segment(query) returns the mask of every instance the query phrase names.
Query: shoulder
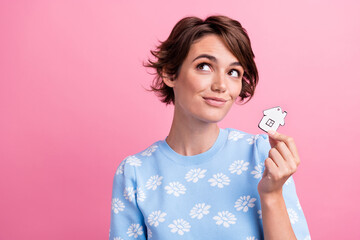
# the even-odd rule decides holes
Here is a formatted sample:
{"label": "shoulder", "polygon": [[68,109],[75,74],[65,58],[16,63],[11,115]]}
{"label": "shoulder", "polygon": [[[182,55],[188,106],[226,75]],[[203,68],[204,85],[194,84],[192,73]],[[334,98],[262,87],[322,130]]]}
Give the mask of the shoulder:
{"label": "shoulder", "polygon": [[228,140],[233,141],[237,141],[241,139],[245,141],[251,145],[255,143],[257,144],[260,143],[260,144],[264,142],[268,141],[268,135],[266,134],[255,134],[249,133],[233,128],[227,128],[225,129],[228,133]]}
{"label": "shoulder", "polygon": [[131,155],[127,155],[117,166],[116,175],[122,174],[123,175],[135,175],[137,170],[143,167],[143,165],[151,164],[150,162],[156,158],[155,155],[156,155],[158,150],[159,150],[159,144],[162,142],[159,140],[150,145],[149,145],[144,149],[138,152]]}

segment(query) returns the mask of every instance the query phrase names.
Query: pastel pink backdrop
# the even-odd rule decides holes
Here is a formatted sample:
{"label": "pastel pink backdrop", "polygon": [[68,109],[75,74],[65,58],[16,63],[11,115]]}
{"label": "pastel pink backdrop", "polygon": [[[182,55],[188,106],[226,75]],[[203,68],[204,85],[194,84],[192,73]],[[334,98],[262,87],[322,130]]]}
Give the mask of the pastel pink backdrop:
{"label": "pastel pink backdrop", "polygon": [[153,142],[166,137],[170,127],[173,108],[160,103],[154,94],[144,91],[153,78],[141,64],[146,59],[159,40],[165,40],[175,23],[183,17],[193,15],[203,18],[211,14],[224,14],[239,20],[249,33],[259,70],[260,80],[255,97],[248,104],[241,106],[235,105],[219,126],[237,128],[250,133],[263,133],[256,127],[264,109],[279,105],[288,112],[285,126],[278,131],[295,138],[302,162],[294,176],[298,193],[313,239],[360,239],[357,218],[360,214],[359,157],[357,149],[359,144],[360,74],[359,68],[360,56],[360,4],[356,1],[188,1],[71,1],[56,0],[48,1],[9,1],[0,2],[0,222],[0,239],[107,239],[110,220],[112,179],[118,164],[127,156],[143,150]]}

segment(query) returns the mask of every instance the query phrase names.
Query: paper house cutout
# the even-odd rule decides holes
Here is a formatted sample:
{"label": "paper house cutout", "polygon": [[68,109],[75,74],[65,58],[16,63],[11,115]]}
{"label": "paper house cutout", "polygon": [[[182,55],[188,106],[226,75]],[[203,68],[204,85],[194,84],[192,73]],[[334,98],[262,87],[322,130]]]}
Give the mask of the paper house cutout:
{"label": "paper house cutout", "polygon": [[285,124],[284,120],[287,114],[287,113],[285,110],[283,113],[281,107],[276,107],[262,111],[264,115],[258,126],[261,129],[266,132],[267,132],[270,130],[277,131],[277,130],[280,125],[282,126]]}

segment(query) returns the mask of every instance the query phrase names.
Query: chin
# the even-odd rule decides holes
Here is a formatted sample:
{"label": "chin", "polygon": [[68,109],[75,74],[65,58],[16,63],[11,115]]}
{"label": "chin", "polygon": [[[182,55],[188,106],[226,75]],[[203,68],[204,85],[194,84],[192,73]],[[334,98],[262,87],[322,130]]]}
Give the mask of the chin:
{"label": "chin", "polygon": [[202,116],[202,118],[201,118],[204,122],[213,123],[217,123],[224,119],[224,117],[227,115],[213,114],[215,115],[210,115]]}

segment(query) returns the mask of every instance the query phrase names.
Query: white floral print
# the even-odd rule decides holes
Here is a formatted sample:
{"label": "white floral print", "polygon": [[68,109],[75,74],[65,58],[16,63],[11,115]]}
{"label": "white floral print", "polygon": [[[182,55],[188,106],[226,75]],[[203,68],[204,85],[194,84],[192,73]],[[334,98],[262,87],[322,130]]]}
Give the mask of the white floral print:
{"label": "white floral print", "polygon": [[117,198],[113,198],[112,201],[112,210],[113,210],[115,214],[117,214],[121,211],[125,211],[124,210],[125,207],[123,202]]}
{"label": "white floral print", "polygon": [[288,185],[292,183],[293,182],[291,177],[289,177],[285,183],[285,185]]}
{"label": "white floral print", "polygon": [[189,182],[191,181],[195,183],[200,179],[205,177],[205,174],[207,170],[198,168],[199,169],[192,169],[186,173],[185,179]]}
{"label": "white floral print", "polygon": [[244,160],[237,160],[235,161],[230,165],[229,170],[231,173],[237,173],[235,174],[240,175],[242,172],[247,170],[248,168],[249,162],[245,162]]}
{"label": "white floral print", "polygon": [[212,178],[207,181],[211,183],[209,184],[212,186],[216,186],[223,189],[224,185],[229,185],[230,181],[229,176],[228,178],[225,174],[221,173],[217,173],[219,174],[215,174],[214,173],[213,178]]}
{"label": "white floral print", "polygon": [[153,145],[149,147],[140,154],[143,156],[151,156],[153,152],[155,152],[158,147],[157,145]]}
{"label": "white floral print", "polygon": [[172,224],[168,225],[168,226],[171,230],[172,233],[178,233],[179,235],[183,235],[185,231],[186,232],[189,232],[191,227],[189,223],[186,221],[182,219],[177,219],[179,220],[174,220]]}
{"label": "white floral print", "polygon": [[146,194],[145,193],[142,189],[141,187],[137,189],[137,198],[138,200],[143,202],[146,198]]}
{"label": "white floral print", "polygon": [[295,210],[291,209],[293,208],[288,208],[287,210],[288,212],[291,224],[295,224],[299,219],[298,215]]}
{"label": "white floral print", "polygon": [[250,237],[252,236],[248,237],[247,236],[246,240],[257,240],[257,238],[255,238],[255,236]]}
{"label": "white floral print", "polygon": [[237,141],[237,140],[242,138],[246,135],[244,134],[243,134],[238,131],[230,131],[229,136],[228,134],[228,139],[230,140]]}
{"label": "white floral print", "polygon": [[251,175],[252,173],[256,179],[261,178],[264,170],[264,165],[263,163],[259,163],[259,164],[255,166],[255,170],[251,171]]}
{"label": "white floral print", "polygon": [[250,145],[254,144],[256,140],[261,136],[257,134],[258,135],[252,136],[250,136],[252,137],[247,139],[247,140]]}
{"label": "white floral print", "polygon": [[310,235],[308,235],[303,239],[306,240],[311,240],[311,239]]}
{"label": "white floral print", "polygon": [[113,240],[124,240],[120,237],[114,237]]}
{"label": "white floral print", "polygon": [[156,175],[151,177],[150,177],[145,186],[148,189],[156,190],[158,186],[159,186],[163,183],[162,182],[163,177],[158,175]]}
{"label": "white floral print", "polygon": [[259,215],[259,219],[262,219],[262,210],[258,210],[257,212]]}
{"label": "white floral print", "polygon": [[155,228],[156,227],[159,225],[159,222],[164,222],[165,220],[165,218],[164,218],[167,214],[165,212],[161,212],[159,209],[159,211],[155,211],[151,213],[148,217],[148,221],[151,227],[153,224]]}
{"label": "white floral print", "polygon": [[199,219],[203,218],[203,216],[208,214],[211,206],[209,205],[205,205],[205,203],[201,203],[197,204],[191,209],[190,214],[191,218],[195,218]]}
{"label": "white floral print", "polygon": [[150,228],[147,228],[147,233],[148,239],[152,238],[152,232]]}
{"label": "white floral print", "polygon": [[124,172],[124,166],[126,162],[126,160],[123,160],[119,165],[116,171],[116,175],[123,174]]}
{"label": "white floral print", "polygon": [[229,224],[235,224],[237,219],[236,219],[235,215],[227,211],[221,211],[223,212],[218,212],[218,215],[213,217],[213,218],[216,222],[217,225],[222,225],[227,228],[231,225]]}
{"label": "white floral print", "polygon": [[132,200],[135,196],[135,191],[133,187],[127,187],[124,191],[124,195],[125,199],[129,200],[131,202]]}
{"label": "white floral print", "polygon": [[181,194],[185,194],[186,189],[185,186],[178,182],[171,182],[170,184],[165,187],[165,191],[166,189],[168,194],[172,194],[177,197],[181,196],[179,195]]}
{"label": "white floral print", "polygon": [[235,203],[235,207],[237,211],[241,211],[242,210],[243,212],[247,212],[249,208],[251,208],[255,206],[254,202],[256,201],[256,198],[252,198],[248,195],[249,196],[243,196],[238,199]]}
{"label": "white floral print", "polygon": [[126,161],[127,165],[128,164],[136,167],[141,166],[142,162],[140,159],[135,156],[130,156],[128,157],[123,161],[127,160]]}
{"label": "white floral print", "polygon": [[299,210],[302,210],[302,208],[298,199],[296,205]]}
{"label": "white floral print", "polygon": [[127,233],[129,237],[133,236],[135,238],[139,238],[137,237],[143,234],[143,227],[138,224],[131,224],[131,225],[128,229]]}

